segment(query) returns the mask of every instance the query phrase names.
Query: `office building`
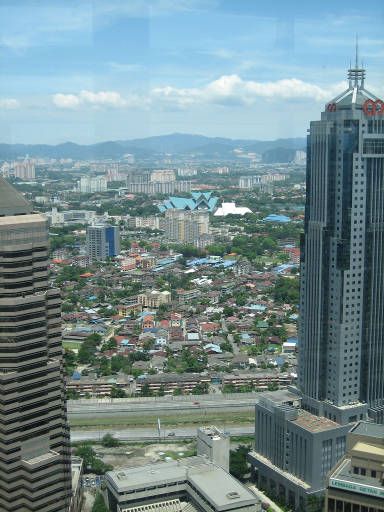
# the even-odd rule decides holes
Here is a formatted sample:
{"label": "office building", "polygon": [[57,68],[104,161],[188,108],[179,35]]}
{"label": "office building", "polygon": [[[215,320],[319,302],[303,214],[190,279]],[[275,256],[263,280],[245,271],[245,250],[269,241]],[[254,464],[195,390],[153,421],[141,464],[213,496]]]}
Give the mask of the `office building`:
{"label": "office building", "polygon": [[208,460],[224,469],[227,472],[229,472],[230,436],[214,426],[206,426],[197,428],[197,455],[206,456]]}
{"label": "office building", "polygon": [[103,176],[82,176],[80,180],[77,185],[77,190],[81,193],[90,193],[103,192],[107,190],[107,178]]}
{"label": "office building", "polygon": [[[384,374],[383,367],[384,349],[382,329],[384,321],[384,235],[384,189],[383,185],[384,165],[384,103],[365,89],[365,71],[356,66],[349,70],[349,88],[326,105],[320,120],[311,122],[307,146],[307,193],[304,236],[301,241],[301,272],[298,389],[301,409],[286,411],[286,404],[265,405],[261,403],[256,406],[256,439],[265,439],[271,429],[284,427],[281,431],[285,436],[280,444],[257,444],[252,462],[257,478],[269,487],[276,485],[282,495],[300,511],[310,497],[324,493],[327,472],[344,454],[347,433],[357,421],[366,418],[367,412],[375,422],[383,422],[384,390]],[[296,413],[300,419],[305,414],[310,424],[327,423],[326,431],[320,438],[316,432],[301,425],[298,431]],[[295,445],[302,457],[295,457],[293,453]],[[310,471],[311,461],[317,461],[317,467]]]}
{"label": "office building", "polygon": [[50,287],[48,279],[48,231],[46,217],[33,212],[31,205],[2,178],[0,180],[0,408],[0,510],[4,512],[68,512],[71,495],[71,467],[69,443],[69,431],[67,423],[61,338],[61,311],[60,290]]}
{"label": "office building", "polygon": [[255,447],[247,457],[252,466],[256,482],[258,486],[296,510],[303,512],[307,510],[308,498],[321,495],[324,491],[326,475],[345,452],[346,437],[351,425],[340,425],[330,419],[312,414],[300,408],[297,396],[289,393],[285,397],[283,391],[276,395],[261,399],[256,406],[255,429]]}
{"label": "office building", "polygon": [[107,491],[109,507],[111,512],[144,512],[148,511],[159,512],[257,512],[261,510],[259,501],[251,491],[244,486],[222,468],[209,461],[204,457],[196,456],[173,461],[155,463],[139,467],[129,467],[107,473],[105,480]]}
{"label": "office building", "polygon": [[384,426],[360,421],[347,436],[347,447],[346,454],[329,475],[326,496],[326,512],[384,512]]}
{"label": "office building", "polygon": [[366,409],[374,420],[383,421],[384,395],[384,373],[383,368],[384,348],[382,327],[384,322],[384,188],[382,184],[384,169],[384,103],[364,88],[364,71],[356,65],[349,73],[349,88],[327,105],[320,121],[312,121],[308,140],[307,191],[305,230],[301,246],[301,274],[299,376],[299,388],[303,396],[303,406],[317,414],[322,414],[342,423],[363,419]]}
{"label": "office building", "polygon": [[91,261],[96,260],[105,260],[110,257],[114,257],[120,254],[120,236],[119,227],[106,224],[89,226],[88,225],[86,235],[87,253]]}
{"label": "office building", "polygon": [[173,241],[185,244],[192,244],[197,245],[202,235],[209,235],[209,213],[201,210],[190,211],[174,209],[170,209],[165,212],[165,236],[169,241]]}

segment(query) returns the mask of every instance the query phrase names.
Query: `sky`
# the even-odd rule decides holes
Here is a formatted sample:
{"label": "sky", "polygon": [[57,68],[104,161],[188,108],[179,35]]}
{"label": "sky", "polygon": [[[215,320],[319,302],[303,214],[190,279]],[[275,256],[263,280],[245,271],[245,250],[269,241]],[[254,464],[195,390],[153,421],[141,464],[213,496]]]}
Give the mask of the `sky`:
{"label": "sky", "polygon": [[281,0],[0,0],[0,143],[45,143],[54,144],[70,141],[86,144],[109,140],[124,140],[177,132],[236,138],[268,140],[279,138],[305,136],[310,120],[318,119],[325,104],[346,87],[346,71],[354,59],[356,33],[359,39],[359,55],[367,71],[366,88],[384,98],[384,2],[380,0],[297,1]]}

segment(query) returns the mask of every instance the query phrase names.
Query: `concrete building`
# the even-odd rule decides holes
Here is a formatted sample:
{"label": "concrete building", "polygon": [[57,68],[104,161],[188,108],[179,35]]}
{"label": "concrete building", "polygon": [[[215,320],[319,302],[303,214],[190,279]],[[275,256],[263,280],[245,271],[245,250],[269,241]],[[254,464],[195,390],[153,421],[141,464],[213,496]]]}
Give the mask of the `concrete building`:
{"label": "concrete building", "polygon": [[128,227],[136,229],[145,228],[155,230],[163,229],[164,225],[164,220],[162,217],[151,216],[147,217],[128,217]]}
{"label": "concrete building", "polygon": [[35,178],[35,166],[33,161],[27,158],[22,161],[15,161],[13,164],[13,173],[15,177],[25,181],[34,180]]}
{"label": "concrete building", "polygon": [[86,236],[87,253],[91,261],[96,260],[105,260],[109,257],[114,257],[120,254],[120,238],[119,227],[110,225],[105,224],[99,225],[88,226]]}
{"label": "concrete building", "polygon": [[[150,195],[163,194],[172,194],[176,192],[190,192],[192,184],[191,180],[177,180],[173,179],[166,181],[161,180],[159,174],[155,176],[155,180],[152,180],[151,174],[147,173],[140,175],[129,175],[127,178],[127,182],[126,191],[130,193],[141,193]],[[175,179],[175,174],[172,170],[173,176]],[[156,178],[158,176],[159,179]]]}
{"label": "concrete building", "polygon": [[346,454],[343,458],[329,474],[326,497],[326,512],[384,512],[384,426],[360,421],[347,435],[347,449]]}
{"label": "concrete building", "polygon": [[151,172],[150,176],[150,180],[151,182],[162,183],[172,182],[176,181],[176,177],[175,172],[174,170],[166,169],[162,170],[155,170]]}
{"label": "concrete building", "polygon": [[267,490],[294,509],[305,512],[308,505],[308,498],[322,495],[327,474],[333,466],[344,455],[346,443],[346,435],[350,427],[340,425],[327,418],[316,416],[294,405],[291,397],[280,399],[262,398],[256,406],[255,431],[255,448],[249,455],[249,461],[254,469],[254,475],[258,486]]}
{"label": "concrete building", "polygon": [[105,176],[82,176],[80,180],[77,185],[77,190],[81,193],[90,193],[103,192],[107,190],[107,180]]}
{"label": "concrete building", "polygon": [[197,455],[206,456],[208,460],[224,469],[227,472],[229,472],[230,436],[214,426],[205,426],[197,428]]}
{"label": "concrete building", "polygon": [[356,421],[365,417],[367,409],[371,417],[378,421],[384,421],[384,374],[383,367],[384,347],[382,335],[382,326],[384,322],[384,289],[382,277],[384,246],[384,189],[381,184],[384,170],[384,122],[378,110],[369,110],[370,106],[383,104],[363,87],[365,71],[357,67],[349,71],[350,87],[327,105],[320,121],[312,121],[308,140],[307,193],[305,232],[301,249],[301,310],[299,365],[299,388],[303,396],[303,406],[316,413],[325,415],[341,423]]}
{"label": "concrete building", "polygon": [[67,424],[61,339],[61,312],[60,291],[50,287],[48,279],[48,230],[46,217],[33,212],[32,206],[2,178],[0,179],[0,407],[0,510],[4,512],[67,512],[70,504],[71,488],[71,468],[69,442],[69,430]]}
{"label": "concrete building", "polygon": [[111,512],[144,512],[148,511],[162,512],[257,512],[261,510],[259,502],[255,495],[222,468],[208,461],[203,457],[197,456],[173,461],[156,463],[139,467],[129,467],[107,473],[105,479],[109,505]]}
{"label": "concrete building", "polygon": [[171,304],[171,292],[167,291],[149,290],[139,294],[137,297],[138,304],[141,304],[143,308],[156,309],[163,304]]}
{"label": "concrete building", "polygon": [[60,225],[80,224],[84,224],[93,222],[96,218],[96,212],[87,210],[68,210],[60,211],[54,206],[51,211],[44,214],[49,218],[51,225],[55,226]]}
{"label": "concrete building", "polygon": [[147,385],[150,390],[154,393],[157,393],[162,388],[165,394],[172,394],[177,389],[181,389],[185,395],[191,393],[194,388],[199,385],[209,385],[211,381],[210,375],[204,375],[192,373],[176,374],[178,373],[162,373],[164,374],[147,375],[143,378],[137,380],[136,385],[136,393],[140,394],[144,385]]}
{"label": "concrete building", "polygon": [[170,209],[165,212],[165,237],[170,241],[174,241],[185,244],[197,244],[200,237],[209,234],[209,213],[201,210],[190,211],[175,209]]}
{"label": "concrete building", "polygon": [[83,464],[83,459],[72,455],[71,461],[72,479],[72,494],[69,512],[80,512],[81,508],[83,495],[82,488]]}
{"label": "concrete building", "polygon": [[[296,510],[304,510],[311,496],[324,494],[327,471],[344,456],[347,432],[368,414],[376,421],[383,421],[384,401],[384,387],[382,327],[384,320],[383,258],[384,250],[384,189],[381,185],[384,168],[384,121],[380,118],[384,110],[383,102],[367,91],[364,86],[365,70],[355,67],[349,70],[349,88],[326,105],[320,121],[311,122],[307,146],[307,194],[304,236],[301,242],[301,274],[298,391],[301,399],[301,409],[284,403],[261,403],[256,406],[256,445],[250,459],[258,480],[271,489],[272,485]],[[269,442],[270,436],[277,431],[281,431],[282,441]]]}

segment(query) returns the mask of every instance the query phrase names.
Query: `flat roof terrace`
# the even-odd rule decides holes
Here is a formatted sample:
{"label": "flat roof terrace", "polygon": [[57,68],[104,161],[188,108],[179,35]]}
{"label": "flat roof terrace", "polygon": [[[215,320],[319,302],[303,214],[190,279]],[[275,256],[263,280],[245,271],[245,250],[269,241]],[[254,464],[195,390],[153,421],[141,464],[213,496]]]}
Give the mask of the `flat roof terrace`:
{"label": "flat roof terrace", "polygon": [[298,417],[291,422],[309,431],[314,433],[321,432],[334,429],[340,427],[339,424],[327,418],[314,415],[305,410],[299,409],[298,412]]}

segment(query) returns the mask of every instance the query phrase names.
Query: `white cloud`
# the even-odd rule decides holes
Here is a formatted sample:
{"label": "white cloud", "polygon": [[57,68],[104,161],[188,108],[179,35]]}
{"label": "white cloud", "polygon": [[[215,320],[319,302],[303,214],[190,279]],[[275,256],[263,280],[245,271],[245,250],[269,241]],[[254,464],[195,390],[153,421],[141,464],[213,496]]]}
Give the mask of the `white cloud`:
{"label": "white cloud", "polygon": [[315,101],[327,101],[345,88],[345,82],[337,84],[325,88],[294,78],[284,79],[271,82],[260,82],[249,80],[244,80],[236,74],[224,75],[200,88],[178,88],[170,86],[158,87],[152,90],[152,96],[157,100],[174,107],[183,108],[196,104],[213,103],[226,105],[231,104],[249,105],[254,104],[259,98],[264,98],[270,101],[275,101],[291,99],[304,100],[311,99]]}
{"label": "white cloud", "polygon": [[146,95],[131,94],[123,96],[115,91],[103,91],[95,92],[88,90],[83,90],[76,94],[66,94],[58,93],[52,96],[53,104],[62,109],[74,109],[82,107],[101,108],[137,108],[146,109],[150,107],[174,110],[186,109],[193,106],[210,104],[250,106],[261,100],[276,103],[289,100],[324,102],[329,100],[346,88],[346,83],[344,82],[324,87],[295,78],[290,78],[267,82],[261,82],[243,79],[236,74],[222,76],[200,87],[182,88],[169,85],[154,88]]}
{"label": "white cloud", "polygon": [[7,109],[5,110],[15,109],[20,107],[20,104],[18,100],[11,98],[7,98],[1,99],[0,97],[0,109]]}
{"label": "white cloud", "polygon": [[52,100],[55,105],[60,108],[69,109],[78,107],[80,104],[80,100],[78,96],[71,94],[66,94],[58,93],[53,95]]}
{"label": "white cloud", "polygon": [[113,91],[103,91],[95,92],[87,90],[83,90],[77,94],[66,94],[58,93],[53,95],[52,100],[57,107],[65,109],[73,109],[81,106],[104,107],[111,107],[113,108],[127,106],[127,101],[121,97],[120,93]]}

